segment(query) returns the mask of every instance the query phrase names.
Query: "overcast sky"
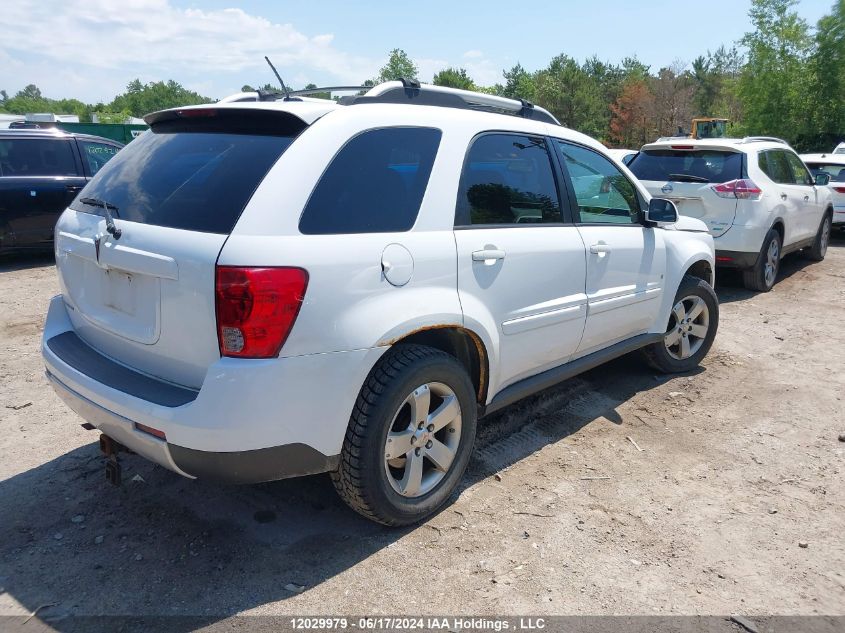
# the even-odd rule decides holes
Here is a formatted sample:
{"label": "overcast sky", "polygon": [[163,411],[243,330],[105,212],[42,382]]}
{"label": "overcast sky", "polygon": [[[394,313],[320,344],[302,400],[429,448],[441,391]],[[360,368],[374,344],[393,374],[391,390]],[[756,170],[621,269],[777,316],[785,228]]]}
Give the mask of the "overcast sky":
{"label": "overcast sky", "polygon": [[[149,81],[173,79],[206,96],[218,98],[239,90],[242,85],[275,82],[262,57],[269,54],[287,83],[300,87],[312,82],[321,85],[360,82],[375,75],[392,48],[404,48],[418,64],[422,81],[429,81],[436,71],[448,65],[465,67],[478,83],[488,85],[501,81],[501,71],[519,61],[530,71],[544,66],[560,52],[581,59],[595,54],[611,63],[635,55],[655,69],[678,60],[689,62],[700,54],[736,40],[749,29],[748,0],[704,0],[696,3],[667,0],[605,0],[598,2],[563,0],[543,2],[432,0],[411,3],[308,0],[234,2],[230,0],[5,0],[0,11],[0,87],[12,95],[28,83],[35,83],[49,98],[76,97],[86,102],[109,101],[133,78]],[[800,0],[797,11],[812,25],[830,8],[833,0]]]}

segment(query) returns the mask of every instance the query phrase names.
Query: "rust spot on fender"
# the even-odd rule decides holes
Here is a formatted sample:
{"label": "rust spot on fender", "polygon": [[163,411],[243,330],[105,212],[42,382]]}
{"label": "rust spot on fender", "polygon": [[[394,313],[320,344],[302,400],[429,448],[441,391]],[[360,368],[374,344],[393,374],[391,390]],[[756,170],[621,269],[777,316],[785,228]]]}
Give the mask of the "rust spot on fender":
{"label": "rust spot on fender", "polygon": [[446,328],[458,330],[468,335],[475,346],[479,359],[479,382],[478,386],[477,399],[480,404],[483,404],[487,386],[488,362],[487,355],[483,344],[479,336],[470,330],[454,324],[433,324],[414,329],[394,338],[381,341],[377,346],[391,346],[411,336],[427,331]]}

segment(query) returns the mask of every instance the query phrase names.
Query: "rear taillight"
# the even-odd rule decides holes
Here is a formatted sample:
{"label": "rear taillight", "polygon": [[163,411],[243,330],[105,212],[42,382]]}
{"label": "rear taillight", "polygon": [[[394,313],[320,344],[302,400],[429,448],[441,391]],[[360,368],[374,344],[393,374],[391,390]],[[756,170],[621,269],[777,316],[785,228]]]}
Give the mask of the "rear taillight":
{"label": "rear taillight", "polygon": [[289,267],[271,268],[218,266],[216,272],[216,313],[219,345],[221,356],[253,358],[268,358],[277,356],[295,322],[307,288],[308,274],[304,269]]}
{"label": "rear taillight", "polygon": [[711,188],[717,195],[723,198],[733,198],[755,200],[759,200],[762,195],[762,191],[754,182],[749,179],[739,179],[716,185],[712,185]]}
{"label": "rear taillight", "polygon": [[835,191],[839,193],[845,193],[845,187],[834,186],[833,188],[834,190]]}

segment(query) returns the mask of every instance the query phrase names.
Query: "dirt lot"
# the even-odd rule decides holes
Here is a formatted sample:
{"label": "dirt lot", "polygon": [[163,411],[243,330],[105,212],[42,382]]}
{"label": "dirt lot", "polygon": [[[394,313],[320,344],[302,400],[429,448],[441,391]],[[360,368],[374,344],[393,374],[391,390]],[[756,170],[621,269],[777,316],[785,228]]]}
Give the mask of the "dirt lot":
{"label": "dirt lot", "polygon": [[95,432],[87,432],[47,386],[39,353],[40,330],[49,297],[58,292],[52,261],[42,258],[4,259],[0,263],[0,614],[25,615],[45,604],[38,617],[49,624],[71,614],[195,614],[221,620],[233,614],[436,614],[845,614],[845,489],[843,478],[845,372],[845,240],[838,238],[820,265],[790,256],[774,292],[754,296],[729,278],[721,280],[722,323],[715,345],[699,372],[666,380],[645,369],[636,357],[625,358],[486,419],[464,488],[454,504],[423,525],[399,531],[376,527],[344,508],[324,475],[240,489],[189,481],[135,457],[124,459],[125,485],[119,490],[106,484]]}

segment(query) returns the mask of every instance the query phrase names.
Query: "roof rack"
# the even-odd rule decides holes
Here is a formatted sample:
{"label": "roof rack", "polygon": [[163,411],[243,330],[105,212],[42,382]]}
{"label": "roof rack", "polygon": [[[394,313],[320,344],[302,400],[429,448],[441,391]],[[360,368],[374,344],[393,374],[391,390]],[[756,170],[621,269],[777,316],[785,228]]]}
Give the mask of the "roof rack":
{"label": "roof rack", "polygon": [[329,92],[346,91],[367,91],[363,94],[340,97],[336,102],[341,105],[351,105],[371,103],[383,103],[421,105],[466,109],[511,115],[553,124],[560,125],[559,121],[547,110],[523,99],[513,99],[482,93],[421,83],[412,79],[402,79],[395,81],[386,82],[373,86],[337,86],[321,87],[285,92],[274,90],[259,90],[254,92],[238,93],[221,99],[220,103],[247,101],[300,101],[299,97]]}
{"label": "roof rack", "polygon": [[383,103],[425,105],[484,111],[512,115],[544,122],[560,125],[559,121],[545,109],[522,99],[514,99],[459,89],[420,83],[415,80],[401,79],[380,84],[369,89],[364,95],[341,97],[339,103],[346,105],[370,103]]}
{"label": "roof rack", "polygon": [[742,142],[746,143],[751,142],[775,142],[783,144],[788,146],[788,142],[782,139],[777,137],[765,136],[747,136],[742,139]]}

